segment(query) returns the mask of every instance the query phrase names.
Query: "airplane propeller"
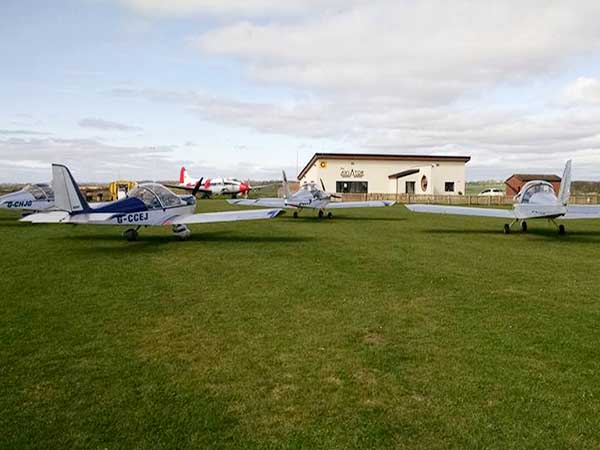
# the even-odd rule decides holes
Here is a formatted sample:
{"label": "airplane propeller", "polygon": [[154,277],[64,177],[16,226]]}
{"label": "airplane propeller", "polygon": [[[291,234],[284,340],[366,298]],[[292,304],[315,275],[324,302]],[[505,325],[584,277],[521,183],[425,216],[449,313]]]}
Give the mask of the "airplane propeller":
{"label": "airplane propeller", "polygon": [[325,187],[325,186],[324,182],[322,178],[320,178],[320,182],[322,187],[323,192],[324,192],[331,198],[342,199],[342,197],[336,194],[328,193]]}
{"label": "airplane propeller", "polygon": [[202,184],[203,178],[202,176],[198,181],[194,187],[192,191],[192,195],[195,196],[199,191]]}

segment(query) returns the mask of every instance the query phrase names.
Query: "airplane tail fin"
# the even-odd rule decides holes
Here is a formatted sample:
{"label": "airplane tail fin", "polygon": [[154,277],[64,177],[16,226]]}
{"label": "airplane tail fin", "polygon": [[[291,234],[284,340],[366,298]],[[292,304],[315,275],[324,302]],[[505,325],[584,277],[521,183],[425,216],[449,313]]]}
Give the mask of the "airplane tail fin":
{"label": "airplane tail fin", "polygon": [[195,185],[197,180],[195,180],[191,177],[189,175],[185,167],[181,166],[180,172],[179,183],[182,184],[188,185],[189,184]]}
{"label": "airplane tail fin", "polygon": [[52,181],[55,197],[55,206],[59,209],[70,213],[87,211],[91,209],[70,172],[66,166],[58,164],[52,164],[52,172],[53,176]]}
{"label": "airplane tail fin", "polygon": [[566,206],[569,200],[571,193],[571,180],[572,182],[571,173],[571,159],[566,163],[562,179],[558,196],[559,200],[562,204]]}
{"label": "airplane tail fin", "polygon": [[288,183],[287,177],[285,171],[282,170],[283,180],[283,194],[285,199],[288,199],[290,196],[289,188]]}

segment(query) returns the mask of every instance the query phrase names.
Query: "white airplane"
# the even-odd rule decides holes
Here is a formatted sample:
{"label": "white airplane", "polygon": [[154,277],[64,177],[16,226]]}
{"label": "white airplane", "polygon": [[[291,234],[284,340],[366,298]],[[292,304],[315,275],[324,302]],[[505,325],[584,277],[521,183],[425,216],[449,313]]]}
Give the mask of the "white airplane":
{"label": "white airplane", "polygon": [[189,176],[185,167],[181,167],[180,172],[179,184],[175,185],[166,185],[169,187],[191,191],[195,189],[205,198],[209,198],[213,195],[229,195],[233,198],[240,194],[247,195],[252,190],[261,189],[271,185],[256,186],[252,186],[247,182],[242,181],[235,178],[225,178],[203,179],[205,178],[196,179]]}
{"label": "white airplane", "polygon": [[1,196],[0,197],[0,208],[31,211],[43,211],[54,207],[54,193],[51,187],[47,184],[31,184],[18,191]]}
{"label": "white airplane", "polygon": [[536,180],[526,183],[516,197],[512,210],[502,209],[432,205],[421,204],[405,205],[409,210],[421,213],[450,214],[456,215],[490,217],[507,219],[512,222],[504,224],[504,231],[507,235],[515,224],[520,223],[523,232],[527,232],[528,225],[526,221],[536,219],[546,219],[557,226],[559,234],[565,234],[567,228],[562,224],[557,224],[555,220],[594,219],[600,218],[600,205],[585,206],[581,205],[567,205],[570,196],[571,174],[571,161],[567,161],[559,192],[557,196],[551,183],[541,180]]}
{"label": "white airplane", "polygon": [[171,226],[175,236],[181,240],[187,239],[191,234],[186,225],[194,224],[248,220],[271,219],[279,215],[281,209],[271,209],[252,211],[224,212],[194,214],[196,204],[195,195],[179,196],[160,184],[152,183],[140,184],[130,192],[127,198],[93,207],[88,204],[67,167],[63,165],[53,164],[52,169],[56,211],[35,213],[20,220],[28,222],[39,223],[91,224],[98,225],[122,225],[131,226],[123,233],[126,240],[133,241],[137,239],[139,229],[143,226]]}
{"label": "white airplane", "polygon": [[[305,183],[300,190],[290,195],[286,174],[283,171],[283,178],[284,198],[237,199],[228,200],[228,203],[233,205],[256,206],[294,209],[294,218],[298,218],[298,211],[305,209],[309,209],[318,210],[318,215],[321,219],[325,214],[325,210],[349,208],[378,207],[392,206],[396,202],[392,201],[370,201],[348,202],[331,202],[331,198],[342,198],[335,194],[327,193],[322,178],[321,181],[322,190],[317,187],[316,183]],[[327,212],[327,216],[330,220],[333,216],[331,212]]]}

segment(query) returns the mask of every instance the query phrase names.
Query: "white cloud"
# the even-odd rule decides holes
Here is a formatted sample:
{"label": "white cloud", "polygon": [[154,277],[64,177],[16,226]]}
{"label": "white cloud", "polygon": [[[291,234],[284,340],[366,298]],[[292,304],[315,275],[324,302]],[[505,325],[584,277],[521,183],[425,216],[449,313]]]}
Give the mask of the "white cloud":
{"label": "white cloud", "polygon": [[140,131],[143,130],[139,127],[129,125],[118,122],[103,119],[95,118],[84,118],[78,122],[78,126],[85,128],[89,128],[101,130],[106,131]]}
{"label": "white cloud", "polygon": [[587,77],[579,77],[572,83],[567,86],[566,87],[563,92],[563,98],[567,103],[600,105],[600,79]]}
{"label": "white cloud", "polygon": [[512,1],[488,2],[426,0],[407,2],[376,0],[367,3],[351,4],[335,13],[311,15],[294,22],[280,21],[261,23],[245,20],[222,26],[198,36],[197,45],[205,54],[238,58],[246,64],[251,77],[265,83],[277,83],[331,92],[393,95],[409,104],[444,104],[474,90],[479,90],[499,82],[521,82],[531,76],[556,70],[573,57],[597,50],[600,43],[600,4],[595,1],[579,1],[576,6],[565,2]]}
{"label": "white cloud", "polygon": [[332,8],[337,8],[366,0],[285,0],[279,1],[265,0],[170,0],[119,0],[120,2],[133,9],[142,13],[163,16],[180,16],[199,15],[216,16],[229,15],[233,16],[246,15],[252,16],[291,15],[302,13],[313,10],[325,11]]}

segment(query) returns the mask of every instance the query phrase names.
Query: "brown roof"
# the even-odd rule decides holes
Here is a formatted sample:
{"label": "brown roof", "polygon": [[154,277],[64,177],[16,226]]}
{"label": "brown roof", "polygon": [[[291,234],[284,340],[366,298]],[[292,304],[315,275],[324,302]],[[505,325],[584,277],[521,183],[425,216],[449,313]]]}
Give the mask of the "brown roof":
{"label": "brown roof", "polygon": [[415,155],[405,154],[401,155],[381,154],[350,153],[316,153],[298,175],[298,179],[302,179],[311,167],[317,160],[321,159],[338,160],[342,159],[365,160],[399,161],[428,161],[467,162],[471,160],[470,156],[449,156],[427,155]]}
{"label": "brown roof", "polygon": [[560,182],[562,178],[556,175],[532,174],[514,174],[505,181],[507,182],[513,178],[515,178],[521,181],[526,182],[537,180],[541,180],[551,182]]}

